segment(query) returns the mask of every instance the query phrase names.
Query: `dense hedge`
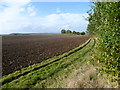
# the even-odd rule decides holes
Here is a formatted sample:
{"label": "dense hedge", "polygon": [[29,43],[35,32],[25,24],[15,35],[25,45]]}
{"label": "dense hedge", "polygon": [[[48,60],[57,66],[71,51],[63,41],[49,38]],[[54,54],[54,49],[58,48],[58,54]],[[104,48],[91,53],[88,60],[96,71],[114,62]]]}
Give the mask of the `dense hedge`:
{"label": "dense hedge", "polygon": [[[93,8],[88,12],[89,14],[89,19],[88,17],[89,23],[87,30],[89,34],[96,36],[97,46],[95,47],[97,47],[94,59],[99,61],[101,69],[99,70],[103,73],[106,73],[111,76],[113,76],[109,79],[114,80],[118,80],[120,73],[120,68],[119,70],[120,64],[120,18],[119,20],[120,12],[120,2],[93,2],[94,4],[95,5],[91,7]],[[94,10],[94,14],[93,12]]]}

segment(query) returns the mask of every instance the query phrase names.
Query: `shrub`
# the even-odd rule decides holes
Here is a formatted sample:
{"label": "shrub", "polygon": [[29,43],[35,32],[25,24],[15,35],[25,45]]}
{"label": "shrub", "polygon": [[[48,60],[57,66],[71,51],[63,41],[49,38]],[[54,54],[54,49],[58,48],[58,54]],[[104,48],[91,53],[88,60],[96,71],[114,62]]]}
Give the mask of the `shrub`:
{"label": "shrub", "polygon": [[106,73],[111,76],[113,76],[109,79],[113,80],[117,80],[119,79],[120,71],[118,67],[119,67],[120,59],[120,40],[120,26],[119,28],[120,22],[119,18],[120,14],[119,7],[120,6],[120,2],[93,2],[95,5],[95,7],[92,7],[92,9],[94,12],[95,13],[87,12],[89,13],[89,17],[88,19],[90,23],[89,24],[87,30],[90,33],[88,34],[93,34],[95,35],[97,39],[96,38],[97,43],[96,50],[96,55],[93,56],[95,57],[94,59],[98,60],[100,67],[101,67],[100,72],[105,73]]}

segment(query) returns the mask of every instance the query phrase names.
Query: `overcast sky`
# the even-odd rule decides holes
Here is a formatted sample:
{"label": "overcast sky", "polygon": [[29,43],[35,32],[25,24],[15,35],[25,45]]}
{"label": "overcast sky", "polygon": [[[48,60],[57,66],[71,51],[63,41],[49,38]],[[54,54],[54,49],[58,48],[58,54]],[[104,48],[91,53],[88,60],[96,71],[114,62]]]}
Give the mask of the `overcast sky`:
{"label": "overcast sky", "polygon": [[29,0],[1,0],[0,5],[0,34],[17,33],[60,33],[60,30],[63,29],[68,29],[77,31],[81,32],[82,31],[86,31],[86,30],[88,23],[85,19],[88,16],[86,12],[90,9],[90,2],[37,2]]}

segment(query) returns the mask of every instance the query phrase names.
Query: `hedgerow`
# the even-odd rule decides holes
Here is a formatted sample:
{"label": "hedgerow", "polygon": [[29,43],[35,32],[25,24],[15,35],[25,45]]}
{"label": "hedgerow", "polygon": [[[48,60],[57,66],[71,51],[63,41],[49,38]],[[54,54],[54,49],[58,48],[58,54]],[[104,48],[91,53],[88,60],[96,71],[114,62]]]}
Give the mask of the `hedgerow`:
{"label": "hedgerow", "polygon": [[120,64],[119,66],[120,60],[120,18],[119,20],[120,12],[120,2],[93,2],[94,6],[92,6],[92,9],[88,12],[89,16],[88,21],[89,19],[89,24],[87,29],[88,33],[95,36],[96,38],[97,45],[96,46],[96,50],[94,55],[94,59],[97,60],[98,60],[100,67],[100,71],[101,73],[105,73],[110,76],[110,80],[119,80],[120,70],[119,71]]}

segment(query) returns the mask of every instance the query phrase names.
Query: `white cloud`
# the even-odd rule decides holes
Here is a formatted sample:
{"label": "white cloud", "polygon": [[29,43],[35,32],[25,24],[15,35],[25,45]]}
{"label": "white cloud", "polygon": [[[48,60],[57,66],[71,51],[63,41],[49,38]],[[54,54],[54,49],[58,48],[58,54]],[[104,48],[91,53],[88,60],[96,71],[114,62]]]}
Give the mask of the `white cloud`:
{"label": "white cloud", "polygon": [[65,29],[69,29],[70,25],[66,24],[68,25],[64,25],[63,28]]}
{"label": "white cloud", "polygon": [[10,6],[19,6],[17,7],[22,6],[29,3],[31,0],[1,0],[1,2],[3,2]]}
{"label": "white cloud", "polygon": [[[4,10],[0,12],[0,31],[1,29],[0,33],[4,33],[21,32],[38,32],[42,33],[47,32],[60,32],[61,29],[69,29],[77,31],[84,31],[88,23],[83,17],[83,16],[86,17],[89,15],[85,14],[80,14],[66,13],[52,14],[42,17],[38,16],[34,17],[30,17],[37,14],[36,12],[36,8],[28,3],[30,0],[23,1],[25,0],[4,0],[8,2],[4,2],[7,3],[8,7],[4,8]],[[26,12],[29,14],[27,15],[22,15],[22,12]],[[9,3],[9,1],[18,1],[20,2],[11,2]],[[27,7],[26,9],[22,6],[27,5]],[[58,11],[60,12],[59,8]],[[15,4],[18,3],[20,4]]]}
{"label": "white cloud", "polygon": [[31,16],[35,16],[36,14],[35,7],[31,6],[28,6],[27,11],[30,17]]}
{"label": "white cloud", "polygon": [[25,8],[20,8],[20,12],[24,12],[25,10]]}
{"label": "white cloud", "polygon": [[73,14],[64,13],[60,14],[51,14],[47,16],[41,17],[35,17],[31,18],[27,17],[16,18],[15,20],[13,19],[12,21],[6,22],[2,24],[1,23],[2,27],[1,29],[1,25],[0,28],[1,30],[5,30],[1,33],[12,32],[38,32],[42,33],[47,32],[60,32],[61,29],[68,29],[78,31],[85,31],[86,28],[88,23],[83,17],[83,16],[87,17],[87,14]]}
{"label": "white cloud", "polygon": [[23,16],[21,16],[21,12],[25,11],[26,10],[22,7],[25,5],[29,3],[31,1],[29,0],[1,0],[1,2],[0,3],[6,5],[7,7],[6,6],[2,12],[0,12],[0,19],[1,21],[0,22],[5,22],[8,23],[6,22],[11,21],[12,22],[17,20]]}
{"label": "white cloud", "polygon": [[62,12],[58,7],[56,10],[57,13]]}

